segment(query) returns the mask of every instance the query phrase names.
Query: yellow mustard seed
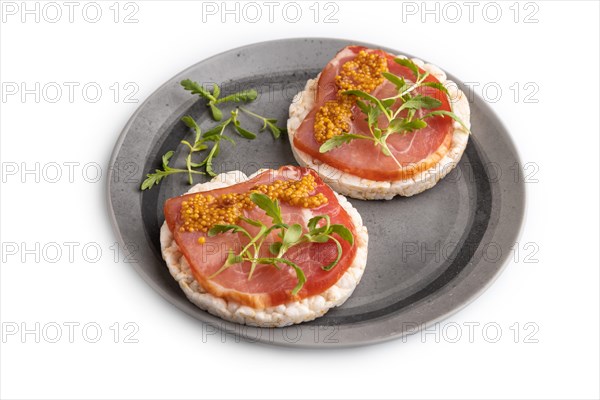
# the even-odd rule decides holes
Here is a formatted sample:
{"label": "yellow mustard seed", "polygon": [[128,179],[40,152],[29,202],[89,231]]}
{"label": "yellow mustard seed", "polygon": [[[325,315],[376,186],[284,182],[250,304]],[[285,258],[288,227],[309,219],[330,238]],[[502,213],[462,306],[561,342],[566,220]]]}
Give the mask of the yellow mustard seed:
{"label": "yellow mustard seed", "polygon": [[[230,193],[217,196],[197,194],[183,202],[180,214],[182,221],[182,226],[178,229],[182,232],[206,232],[213,226],[217,224],[232,224],[236,223],[245,210],[252,210],[256,206],[250,199],[251,193],[256,192],[263,193],[273,200],[277,199],[282,202],[286,202],[294,206],[306,208],[316,208],[328,202],[328,198],[321,193],[313,195],[309,194],[315,190],[316,184],[314,176],[307,175],[298,180],[287,181],[277,180],[270,184],[263,184],[253,187],[249,193]],[[202,237],[197,240],[201,245],[200,240],[206,238]]]}
{"label": "yellow mustard seed", "polygon": [[355,96],[346,95],[342,92],[349,90],[361,90],[369,93],[382,84],[384,79],[381,73],[387,71],[387,61],[385,57],[376,53],[368,53],[362,49],[354,59],[346,62],[342,66],[340,72],[335,78],[335,82],[338,89],[336,99],[328,101],[317,111],[314,124],[314,137],[318,143],[323,143],[333,137],[349,131],[349,126],[352,116],[352,108],[356,101]]}

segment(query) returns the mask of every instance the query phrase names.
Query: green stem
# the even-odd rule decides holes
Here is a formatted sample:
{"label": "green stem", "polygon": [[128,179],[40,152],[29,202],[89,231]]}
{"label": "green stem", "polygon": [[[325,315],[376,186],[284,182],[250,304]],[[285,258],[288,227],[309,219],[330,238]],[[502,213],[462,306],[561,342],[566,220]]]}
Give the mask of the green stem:
{"label": "green stem", "polygon": [[190,152],[186,158],[186,164],[188,171],[188,181],[191,186],[193,183],[192,172],[191,163],[191,159],[192,151],[190,151]]}
{"label": "green stem", "polygon": [[383,99],[382,101],[392,100],[393,99],[395,100],[401,98],[407,94],[408,94],[413,91],[420,86],[429,75],[429,72],[427,72],[421,76],[413,85],[401,93],[395,96]]}
{"label": "green stem", "polygon": [[249,274],[248,276],[248,280],[250,280],[251,279],[257,264],[257,261],[259,257],[259,253],[263,243],[266,238],[265,234],[260,241],[255,247],[254,258],[253,258]]}
{"label": "green stem", "polygon": [[262,116],[252,112],[242,107],[240,107],[238,108],[247,114],[248,114],[264,121],[266,120],[266,118]]}
{"label": "green stem", "polygon": [[385,150],[394,161],[400,169],[402,169],[402,165],[401,164],[393,154],[390,150],[388,146],[386,141],[380,141],[382,148],[385,149]]}

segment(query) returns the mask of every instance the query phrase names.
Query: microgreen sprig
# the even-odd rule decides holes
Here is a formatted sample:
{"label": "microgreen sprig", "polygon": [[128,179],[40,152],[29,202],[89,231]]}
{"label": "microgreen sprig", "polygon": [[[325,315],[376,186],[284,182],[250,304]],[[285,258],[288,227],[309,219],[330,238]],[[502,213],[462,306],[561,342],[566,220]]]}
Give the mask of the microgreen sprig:
{"label": "microgreen sprig", "polygon": [[212,118],[216,121],[220,121],[223,115],[222,111],[216,106],[228,102],[240,103],[241,102],[250,102],[256,99],[258,95],[257,91],[253,89],[244,90],[221,98],[219,97],[221,93],[220,87],[215,83],[213,86],[212,92],[206,89],[200,83],[188,79],[179,82],[183,88],[191,92],[191,94],[196,94],[203,98],[207,101],[207,106],[211,112]]}
{"label": "microgreen sprig", "polygon": [[[186,165],[186,169],[173,168],[168,166],[168,161],[173,156],[174,151],[167,152],[163,157],[163,169],[156,169],[154,173],[149,173],[141,186],[141,190],[151,189],[156,184],[158,184],[167,176],[179,173],[187,173],[188,177],[188,183],[193,185],[193,174],[202,175],[207,174],[211,176],[216,175],[213,169],[213,160],[219,153],[222,139],[226,140],[235,145],[234,140],[223,134],[227,126],[232,122],[231,118],[207,131],[202,134],[200,127],[191,116],[184,116],[181,120],[185,125],[193,130],[195,134],[193,144],[186,140],[180,142],[187,147],[189,151],[185,159]],[[212,142],[213,144],[208,154],[201,162],[197,163],[192,161],[192,157],[194,153],[202,152],[210,147],[206,144]],[[205,167],[205,172],[196,170],[196,168],[201,168]]]}
{"label": "microgreen sprig", "polygon": [[[237,254],[231,249],[224,264],[208,278],[212,279],[233,265],[245,262],[250,262],[250,269],[248,275],[248,280],[252,279],[253,273],[258,265],[270,265],[281,270],[280,263],[292,267],[296,273],[297,283],[292,292],[294,296],[300,291],[306,281],[306,277],[301,267],[284,257],[291,248],[304,243],[325,243],[331,240],[336,244],[337,252],[335,260],[321,268],[327,272],[337,265],[342,255],[342,246],[340,242],[333,234],[337,234],[342,240],[346,241],[351,245],[355,244],[352,232],[346,226],[339,224],[332,224],[328,215],[315,216],[308,221],[305,229],[298,223],[288,225],[283,220],[278,200],[272,200],[264,194],[255,192],[250,195],[251,201],[264,211],[272,219],[272,225],[268,226],[259,220],[242,217],[240,219],[250,225],[259,228],[258,233],[253,236],[243,227],[237,224],[215,225],[208,232],[208,236],[212,237],[227,232],[240,233],[249,239],[248,244]],[[270,257],[260,257],[261,249],[267,238],[273,231],[278,231],[276,236],[280,239],[270,243],[268,250],[274,256]]]}
{"label": "microgreen sprig", "polygon": [[[255,139],[258,135],[243,127],[239,119],[239,110],[236,108],[230,112],[230,117],[203,133],[198,124],[191,116],[187,115],[180,119],[194,134],[193,143],[185,139],[180,142],[189,150],[185,160],[186,169],[172,168],[168,164],[175,151],[168,151],[163,157],[162,169],[156,169],[154,173],[148,173],[141,186],[141,190],[149,189],[158,184],[166,177],[173,174],[186,173],[188,177],[188,184],[193,184],[193,175],[205,175],[216,176],[213,166],[214,159],[219,155],[222,146],[221,141],[226,140],[235,146],[235,141],[225,134],[227,128],[231,126],[238,135],[246,139]],[[255,89],[245,90],[219,99],[220,91],[218,86],[214,84],[213,93],[209,92],[200,85],[188,79],[181,82],[184,88],[209,100],[209,105],[213,119],[222,120],[222,112],[214,105],[229,102],[248,102],[256,99],[257,95]],[[277,120],[272,118],[264,117],[246,109],[242,109],[245,113],[263,121],[263,126],[260,131],[266,130],[267,126],[275,138],[279,138],[281,133],[286,130],[277,126]],[[195,153],[200,153],[208,149],[208,154],[199,162],[194,162]],[[204,167],[204,171],[198,169]]]}
{"label": "microgreen sprig", "polygon": [[202,166],[200,164],[192,162],[192,153],[199,152],[208,148],[201,136],[201,130],[195,120],[190,116],[184,116],[182,120],[184,124],[195,131],[195,139],[193,145],[186,140],[183,140],[180,142],[189,148],[189,152],[186,158],[186,165],[188,173],[188,181],[190,185],[193,184],[193,179],[192,175],[195,171],[191,168]]}
{"label": "microgreen sprig", "polygon": [[256,118],[263,121],[263,125],[260,130],[261,132],[268,128],[271,132],[274,138],[278,139],[282,133],[288,132],[286,128],[281,128],[277,126],[277,120],[272,118],[268,118],[261,116],[242,107],[239,107],[243,112]]}
{"label": "microgreen sprig", "polygon": [[[156,169],[154,173],[147,174],[147,178],[143,182],[141,186],[141,190],[151,189],[155,185],[159,184],[164,178],[170,175],[178,173],[188,173],[188,170],[173,168],[168,165],[170,159],[173,155],[175,151],[169,151],[162,156],[162,169]],[[192,171],[192,173],[197,174],[204,174],[203,172],[197,171]]]}
{"label": "microgreen sprig", "polygon": [[[381,73],[385,79],[395,85],[397,91],[396,95],[381,99],[361,90],[349,90],[341,93],[358,97],[356,104],[366,116],[370,135],[344,133],[335,136],[323,143],[320,147],[320,152],[324,153],[356,140],[371,140],[375,146],[380,147],[383,154],[393,158],[398,167],[403,167],[390,150],[387,143],[388,138],[393,134],[404,135],[427,127],[426,119],[436,116],[449,117],[457,121],[468,131],[466,126],[454,112],[443,110],[436,110],[428,112],[419,118],[414,117],[418,111],[424,109],[435,109],[443,103],[434,97],[419,94],[413,95],[414,90],[420,87],[431,87],[439,90],[448,95],[447,89],[440,82],[426,82],[429,72],[422,73],[416,64],[411,59],[395,58],[395,62],[411,70],[415,78],[414,83],[407,82],[404,78],[388,72]],[[380,115],[384,115],[388,123],[387,128],[379,128],[378,123]],[[406,110],[406,116],[401,118],[400,113]]]}

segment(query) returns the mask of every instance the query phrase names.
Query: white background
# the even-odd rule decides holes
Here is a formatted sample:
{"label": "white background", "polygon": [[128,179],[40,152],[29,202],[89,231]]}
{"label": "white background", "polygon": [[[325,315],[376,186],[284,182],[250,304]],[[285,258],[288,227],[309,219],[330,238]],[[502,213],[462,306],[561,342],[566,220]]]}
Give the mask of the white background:
{"label": "white background", "polygon": [[[123,23],[124,16],[135,9],[120,3],[119,23],[114,22],[113,2],[100,2],[103,13],[99,23],[89,23],[82,16],[83,1],[76,9],[71,24],[67,8],[61,1],[62,20],[49,24],[56,11],[48,9],[37,23],[33,14],[21,23],[21,1],[16,14],[4,13],[0,32],[0,70],[3,92],[0,115],[2,172],[1,209],[3,256],[0,293],[2,326],[0,392],[2,398],[98,398],[295,397],[360,398],[364,397],[449,398],[599,398],[599,350],[598,173],[599,6],[597,2],[536,2],[531,5],[497,2],[502,17],[494,24],[496,5],[483,14],[484,3],[478,3],[470,22],[466,3],[457,2],[463,18],[452,24],[456,12],[439,3],[440,16],[422,14],[422,2],[337,2],[336,23],[324,23],[324,3],[316,24],[310,2],[301,2],[302,18],[296,24],[283,19],[281,2],[270,23],[264,3],[262,21],[236,23],[232,14],[221,24],[220,14],[203,17],[201,2],[136,1],[138,23]],[[296,350],[236,342],[213,333],[162,299],[124,262],[114,262],[111,247],[115,241],[106,208],[106,165],[121,129],[139,104],[124,102],[124,90],[115,101],[111,85],[132,82],[140,89],[133,97],[141,102],[172,75],[203,59],[238,46],[278,38],[309,36],[340,37],[381,44],[417,55],[446,69],[462,80],[502,88],[500,98],[490,89],[487,99],[511,133],[524,163],[536,163],[535,182],[527,183],[528,207],[525,228],[516,247],[520,249],[496,283],[475,302],[427,334],[367,347],[330,351]],[[77,82],[72,103],[65,86],[61,100],[49,103],[55,92],[43,94],[37,103],[34,95],[6,94],[24,81],[29,89],[52,82]],[[37,161],[42,168],[49,163],[75,162],[73,183],[69,182],[66,166],[58,183],[20,173],[21,167],[34,168]],[[51,243],[78,242],[72,262],[65,252],[57,263],[48,262],[55,254],[24,254],[22,246],[34,249],[37,242],[41,249]],[[82,165],[97,162],[104,169],[101,181],[93,183],[82,178]],[[81,87],[93,81],[104,90],[96,104],[82,98]],[[98,262],[87,262],[80,251],[86,243],[97,243],[103,252]],[[81,328],[88,322],[102,327],[102,336],[97,343],[89,343]],[[480,327],[491,322],[502,328],[502,337],[493,344],[494,330],[485,335]],[[47,329],[37,344],[35,334],[21,335],[21,328],[34,329],[36,322]],[[125,343],[126,322],[137,324],[136,343]],[[49,343],[55,335],[52,322],[63,327],[59,342]],[[66,323],[79,323],[70,344]],[[456,327],[463,328],[459,342],[451,343]],[[480,324],[469,340],[468,323]],[[17,255],[7,251],[7,243],[17,243]],[[117,344],[110,327],[120,323]],[[517,81],[522,88],[518,96],[509,88]],[[94,168],[86,170],[88,180],[94,175]],[[539,90],[527,99],[532,87]]]}

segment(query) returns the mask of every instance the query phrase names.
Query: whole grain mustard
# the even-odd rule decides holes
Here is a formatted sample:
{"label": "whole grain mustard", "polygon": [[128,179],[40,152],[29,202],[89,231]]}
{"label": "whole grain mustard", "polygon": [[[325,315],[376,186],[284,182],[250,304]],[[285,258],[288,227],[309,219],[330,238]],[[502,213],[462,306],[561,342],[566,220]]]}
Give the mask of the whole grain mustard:
{"label": "whole grain mustard", "polygon": [[[245,210],[252,210],[256,205],[250,200],[250,195],[255,192],[263,193],[273,200],[277,199],[282,202],[286,202],[293,206],[305,208],[316,208],[328,202],[328,198],[321,193],[310,195],[316,187],[315,177],[311,175],[306,175],[299,180],[292,180],[288,181],[276,180],[270,184],[263,184],[255,186],[248,193],[228,193],[217,196],[197,194],[182,202],[180,214],[183,223],[179,230],[183,232],[206,232],[216,224],[232,224],[236,223]],[[206,240],[202,237],[198,239],[198,244],[203,244]]]}
{"label": "whole grain mustard", "polygon": [[346,62],[342,66],[340,72],[335,78],[335,82],[338,90],[336,99],[327,101],[318,111],[315,117],[314,126],[314,137],[318,143],[323,143],[333,137],[349,131],[349,125],[352,115],[352,108],[356,101],[356,97],[351,95],[344,94],[343,92],[349,90],[360,90],[369,93],[382,83],[384,79],[381,72],[387,72],[387,59],[382,55],[375,53],[368,53],[362,49],[354,59]]}

